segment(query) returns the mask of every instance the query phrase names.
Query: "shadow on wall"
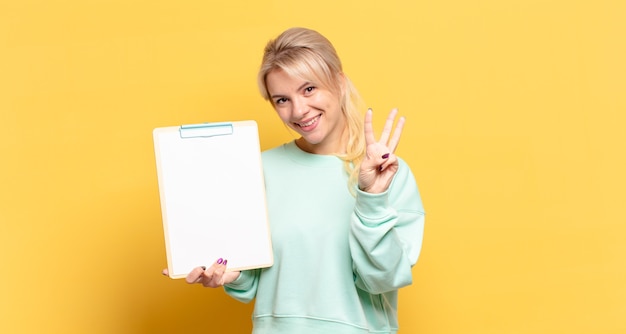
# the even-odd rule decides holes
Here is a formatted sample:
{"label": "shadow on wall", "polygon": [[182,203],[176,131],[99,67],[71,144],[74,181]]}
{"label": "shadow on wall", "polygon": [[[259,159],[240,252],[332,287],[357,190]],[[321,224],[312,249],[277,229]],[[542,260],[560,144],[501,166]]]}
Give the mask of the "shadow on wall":
{"label": "shadow on wall", "polygon": [[162,289],[146,290],[134,295],[129,302],[126,322],[127,328],[121,329],[130,333],[144,334],[163,333],[250,333],[252,328],[250,318],[253,304],[243,304],[226,295],[221,289],[205,289],[199,285],[191,286],[180,280],[172,281],[168,278],[163,277]]}
{"label": "shadow on wall", "polygon": [[[245,304],[230,297],[221,289],[205,288],[198,284],[192,285],[186,283],[184,279],[171,279],[162,275],[161,270],[167,266],[158,196],[146,196],[147,191],[142,191],[132,196],[125,196],[126,199],[139,198],[139,201],[122,201],[118,198],[110,199],[108,204],[114,213],[107,216],[118,229],[107,236],[99,236],[100,243],[98,251],[106,262],[118,264],[112,270],[99,279],[102,288],[84,292],[92,295],[93,299],[101,299],[90,306],[100,306],[96,311],[102,314],[91,314],[98,324],[94,324],[98,329],[109,328],[114,332],[120,334],[186,333],[250,333],[252,329],[251,318],[253,303]],[[114,229],[111,225],[108,230]]]}

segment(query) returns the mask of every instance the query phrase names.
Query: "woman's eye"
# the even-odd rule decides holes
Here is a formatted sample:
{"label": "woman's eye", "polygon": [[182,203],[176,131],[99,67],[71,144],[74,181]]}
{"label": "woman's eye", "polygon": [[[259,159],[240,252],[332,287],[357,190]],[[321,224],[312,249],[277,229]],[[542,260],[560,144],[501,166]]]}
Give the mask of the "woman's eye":
{"label": "woman's eye", "polygon": [[285,98],[280,98],[276,100],[275,103],[276,104],[281,104],[286,102],[288,100]]}
{"label": "woman's eye", "polygon": [[310,86],[306,88],[305,87],[305,92],[308,93],[312,92],[315,88],[314,86]]}

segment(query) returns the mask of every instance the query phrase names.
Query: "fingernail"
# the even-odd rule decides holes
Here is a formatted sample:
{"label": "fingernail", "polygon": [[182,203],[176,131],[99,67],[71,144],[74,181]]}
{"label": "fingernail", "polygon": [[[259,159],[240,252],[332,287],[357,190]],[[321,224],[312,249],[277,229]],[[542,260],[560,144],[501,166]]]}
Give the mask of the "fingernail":
{"label": "fingernail", "polygon": [[227,265],[227,260],[224,260],[223,263],[223,265]]}
{"label": "fingernail", "polygon": [[222,264],[223,263],[223,259],[221,258],[220,257],[217,261],[218,264]]}
{"label": "fingernail", "polygon": [[382,171],[383,170],[383,166],[381,166],[383,165],[379,166],[378,171]]}
{"label": "fingernail", "polygon": [[382,156],[383,159],[387,159],[389,157],[389,153],[386,153],[383,155]]}

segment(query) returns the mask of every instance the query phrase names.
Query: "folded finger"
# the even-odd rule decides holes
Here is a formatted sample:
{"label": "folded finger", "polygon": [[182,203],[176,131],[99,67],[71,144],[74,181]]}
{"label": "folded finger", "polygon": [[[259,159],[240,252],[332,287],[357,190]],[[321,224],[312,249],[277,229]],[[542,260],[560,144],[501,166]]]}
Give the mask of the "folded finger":
{"label": "folded finger", "polygon": [[391,154],[386,156],[388,156],[388,157],[379,167],[379,172],[381,172],[388,168],[388,167],[393,165],[397,165],[397,156]]}

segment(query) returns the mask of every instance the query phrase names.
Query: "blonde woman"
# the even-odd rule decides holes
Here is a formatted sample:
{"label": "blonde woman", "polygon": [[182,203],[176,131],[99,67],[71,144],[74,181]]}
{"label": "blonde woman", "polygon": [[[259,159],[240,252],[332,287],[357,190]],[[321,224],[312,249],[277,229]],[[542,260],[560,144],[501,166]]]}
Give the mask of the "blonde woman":
{"label": "blonde woman", "polygon": [[372,129],[372,111],[368,110],[363,119],[358,109],[358,95],[346,74],[332,44],[316,31],[292,27],[267,44],[258,77],[259,86],[262,96],[271,103],[281,120],[300,136],[293,141],[262,153],[275,265],[269,268],[237,272],[225,272],[227,261],[220,259],[208,268],[198,267],[187,276],[188,283],[200,283],[207,287],[224,287],[226,293],[243,302],[255,301],[253,316],[253,334],[331,333],[336,334],[397,333],[397,290],[412,283],[412,267],[418,259],[423,238],[424,212],[414,177],[406,163],[394,154],[404,123],[404,118],[398,118],[395,130],[396,109],[389,114],[381,137],[377,141]]}

